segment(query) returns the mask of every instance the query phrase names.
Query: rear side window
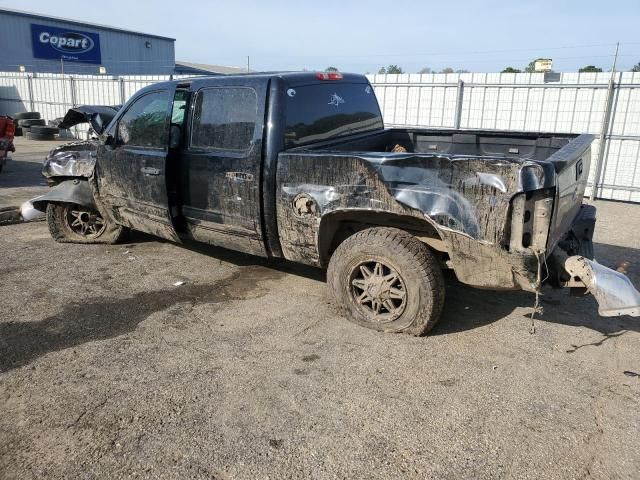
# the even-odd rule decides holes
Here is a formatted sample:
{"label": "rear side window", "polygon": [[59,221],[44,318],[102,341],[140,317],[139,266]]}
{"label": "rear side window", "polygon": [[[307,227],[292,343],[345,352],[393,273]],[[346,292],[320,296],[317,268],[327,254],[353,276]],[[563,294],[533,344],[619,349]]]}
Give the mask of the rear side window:
{"label": "rear side window", "polygon": [[243,151],[248,149],[253,138],[257,113],[257,95],[253,89],[244,87],[217,87],[203,89],[198,92],[196,99],[191,131],[191,147],[196,148],[220,150]]}
{"label": "rear side window", "polygon": [[323,83],[301,86],[287,86],[283,96],[286,110],[285,145],[291,147],[370,130],[383,129],[383,121],[379,107],[371,86],[364,83],[344,83],[340,81],[328,81]]}
{"label": "rear side window", "polygon": [[124,145],[146,147],[163,148],[167,145],[166,134],[167,129],[166,126],[167,114],[170,100],[169,92],[165,90],[147,94],[135,100],[122,117],[118,124],[117,134],[119,142]]}

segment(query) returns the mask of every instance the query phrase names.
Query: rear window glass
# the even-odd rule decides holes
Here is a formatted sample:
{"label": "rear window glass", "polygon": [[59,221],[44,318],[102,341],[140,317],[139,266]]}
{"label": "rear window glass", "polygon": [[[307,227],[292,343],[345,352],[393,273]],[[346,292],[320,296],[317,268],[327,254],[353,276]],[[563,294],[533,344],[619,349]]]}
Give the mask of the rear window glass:
{"label": "rear window glass", "polygon": [[339,81],[327,81],[326,83],[301,86],[287,86],[284,96],[286,111],[285,146],[290,147],[323,140],[359,132],[383,128],[383,122],[377,101],[372,88],[369,84],[357,83],[343,83]]}
{"label": "rear window glass", "polygon": [[191,147],[208,149],[242,151],[248,149],[253,138],[257,113],[257,97],[254,89],[242,87],[222,87],[220,88],[209,88],[199,91],[196,98],[194,115],[192,124]]}

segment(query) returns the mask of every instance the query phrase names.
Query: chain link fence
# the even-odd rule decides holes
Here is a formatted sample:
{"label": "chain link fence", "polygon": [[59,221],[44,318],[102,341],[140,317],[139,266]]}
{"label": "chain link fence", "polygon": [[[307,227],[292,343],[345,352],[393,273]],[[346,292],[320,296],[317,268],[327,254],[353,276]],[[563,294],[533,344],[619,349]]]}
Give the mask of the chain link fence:
{"label": "chain link fence", "polygon": [[[596,135],[592,150],[589,195],[597,175],[599,179],[594,194],[599,198],[640,202],[640,73],[617,72],[612,79],[610,73],[568,73],[548,75],[535,73],[505,74],[476,73],[462,74],[392,74],[368,76],[377,94],[386,124],[393,126],[416,126],[434,128],[450,128],[573,133],[591,133]],[[63,116],[69,108],[83,104],[104,105],[121,105],[140,88],[157,82],[186,77],[168,76],[109,76],[44,74],[0,72],[0,113],[9,114],[22,111],[39,111],[45,119],[51,120]],[[86,126],[80,126],[73,131],[79,138],[86,135]]]}

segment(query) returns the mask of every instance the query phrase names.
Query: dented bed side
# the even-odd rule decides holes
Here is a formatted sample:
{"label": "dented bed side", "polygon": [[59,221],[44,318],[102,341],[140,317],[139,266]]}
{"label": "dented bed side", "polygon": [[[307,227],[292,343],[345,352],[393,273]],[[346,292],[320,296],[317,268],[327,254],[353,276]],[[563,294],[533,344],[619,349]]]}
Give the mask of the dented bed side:
{"label": "dented bed side", "polygon": [[[587,172],[591,135],[576,136],[558,151],[565,163],[559,167],[550,160],[543,161],[502,155],[482,156],[415,153],[350,152],[301,150],[284,152],[278,156],[276,204],[278,228],[283,255],[290,260],[315,265],[326,263],[321,237],[323,229],[336,214],[356,222],[367,213],[390,214],[405,218],[412,217],[429,225],[448,254],[457,277],[464,283],[482,288],[535,290],[539,257],[546,258],[555,244],[566,234],[581,205],[586,180],[578,182],[572,165],[582,161]],[[558,179],[568,169],[573,178],[568,189]]]}

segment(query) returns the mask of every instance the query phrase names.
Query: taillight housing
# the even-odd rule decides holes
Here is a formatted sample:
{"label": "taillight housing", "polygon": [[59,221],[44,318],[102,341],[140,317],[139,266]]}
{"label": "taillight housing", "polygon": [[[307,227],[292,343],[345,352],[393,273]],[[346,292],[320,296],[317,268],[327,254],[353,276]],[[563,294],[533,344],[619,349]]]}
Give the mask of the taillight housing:
{"label": "taillight housing", "polygon": [[541,251],[545,250],[548,238],[554,201],[554,189],[543,189],[518,194],[511,201],[511,220],[509,250],[513,252],[526,250]]}
{"label": "taillight housing", "polygon": [[5,127],[5,136],[9,137],[13,137],[15,134],[15,125],[13,121],[14,120],[8,119],[7,120]]}
{"label": "taillight housing", "polygon": [[337,72],[317,72],[315,77],[319,80],[341,80],[343,77],[341,73]]}

